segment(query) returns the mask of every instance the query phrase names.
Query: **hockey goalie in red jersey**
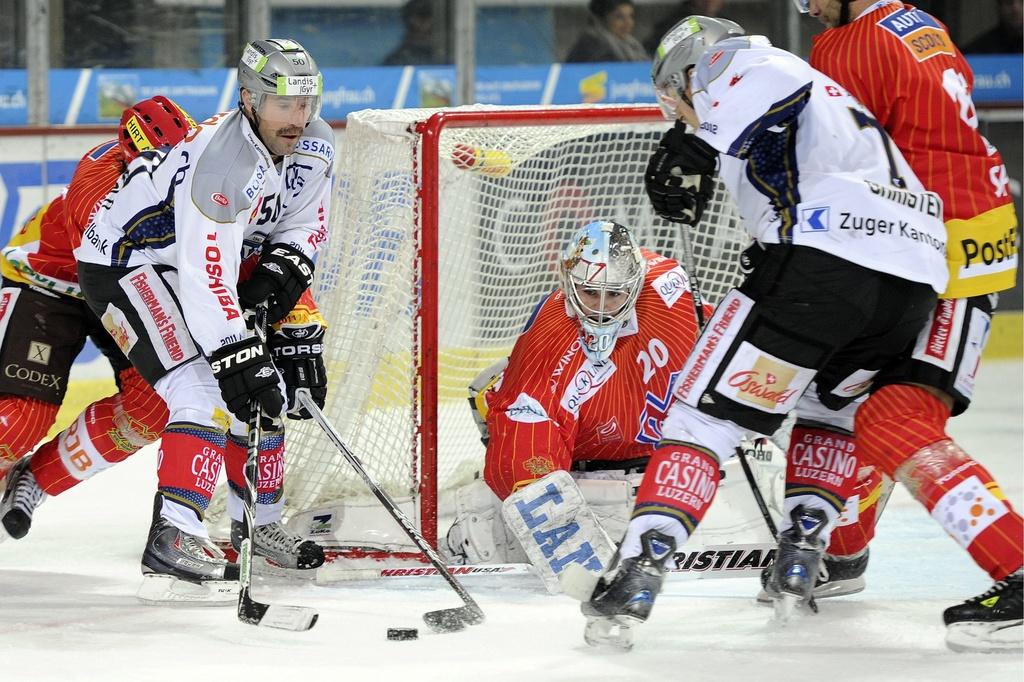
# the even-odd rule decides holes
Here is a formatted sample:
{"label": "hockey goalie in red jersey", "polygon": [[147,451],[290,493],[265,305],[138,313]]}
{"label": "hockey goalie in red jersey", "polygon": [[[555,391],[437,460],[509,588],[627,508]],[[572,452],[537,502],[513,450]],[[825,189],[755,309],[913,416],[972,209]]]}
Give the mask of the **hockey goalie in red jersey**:
{"label": "hockey goalie in red jersey", "polygon": [[[456,491],[457,520],[447,538],[451,555],[469,563],[530,560],[552,593],[558,591],[557,576],[568,563],[606,562],[615,548],[604,540],[604,530],[615,536],[625,529],[636,488],[649,456],[661,437],[661,423],[669,402],[672,384],[699,333],[688,274],[675,260],[640,248],[629,228],[615,222],[597,221],[584,226],[570,241],[560,262],[560,286],[540,303],[507,360],[483,372],[471,388],[471,403],[487,447],[482,479]],[[751,498],[748,490],[739,489],[740,505]],[[573,528],[572,539],[558,534]],[[496,513],[497,499],[503,500],[500,516]],[[551,541],[537,546],[538,536]]]}
{"label": "hockey goalie in red jersey", "polygon": [[[623,462],[648,456],[660,438],[660,427],[674,374],[690,350],[698,332],[687,274],[675,260],[636,248],[627,229],[613,222],[590,223],[571,245],[562,266],[562,285],[541,304],[515,345],[500,385],[487,393],[489,438],[483,478],[501,499],[552,471],[571,469],[575,461]],[[601,259],[591,260],[603,237],[624,253],[628,266],[618,270]],[[606,277],[615,283],[609,287],[603,286]]]}

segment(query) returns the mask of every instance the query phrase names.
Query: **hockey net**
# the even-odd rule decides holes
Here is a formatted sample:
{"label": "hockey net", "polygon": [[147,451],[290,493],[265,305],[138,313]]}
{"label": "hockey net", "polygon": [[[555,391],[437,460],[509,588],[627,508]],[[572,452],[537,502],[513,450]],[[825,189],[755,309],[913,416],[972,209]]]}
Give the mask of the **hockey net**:
{"label": "hockey net", "polygon": [[[645,247],[681,259],[680,228],[653,215],[643,187],[643,169],[667,126],[656,106],[494,107],[475,106],[438,110],[369,110],[350,114],[341,144],[329,240],[318,256],[314,294],[328,322],[326,361],[331,385],[324,412],[376,480],[417,523],[430,543],[446,532],[451,492],[481,472],[484,450],[467,404],[467,387],[477,373],[507,355],[537,303],[556,286],[558,256],[571,234],[592,219],[613,219],[635,229]],[[400,554],[412,545],[380,509],[356,474],[313,422],[287,422],[286,517],[293,529],[326,545]],[[719,187],[700,228],[691,234],[691,246],[704,297],[714,304],[737,281],[736,260],[747,241],[726,193]]]}

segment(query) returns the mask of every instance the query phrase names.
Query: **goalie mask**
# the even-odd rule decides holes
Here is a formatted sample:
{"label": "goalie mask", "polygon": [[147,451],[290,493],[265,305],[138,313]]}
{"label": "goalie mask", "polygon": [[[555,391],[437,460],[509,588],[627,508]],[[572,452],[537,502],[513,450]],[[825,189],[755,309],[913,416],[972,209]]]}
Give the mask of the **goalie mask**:
{"label": "goalie mask", "polygon": [[[307,125],[319,116],[322,94],[322,75],[313,57],[297,42],[286,39],[254,40],[245,46],[237,71],[238,86],[250,94],[253,117],[257,120],[287,120],[294,124]],[[238,105],[245,110],[242,101]]]}
{"label": "goalie mask", "polygon": [[680,101],[692,105],[687,92],[689,81],[688,71],[712,45],[727,38],[745,35],[744,29],[738,24],[730,20],[700,16],[690,16],[677,24],[665,34],[658,45],[652,65],[651,76],[659,104],[666,118],[673,121],[677,119],[676,106]]}
{"label": "goalie mask", "polygon": [[623,225],[608,221],[597,221],[584,226],[571,240],[564,253],[560,266],[560,282],[569,313],[578,320],[584,352],[593,362],[603,362],[611,355],[620,328],[630,319],[643,284],[647,264],[631,231]]}

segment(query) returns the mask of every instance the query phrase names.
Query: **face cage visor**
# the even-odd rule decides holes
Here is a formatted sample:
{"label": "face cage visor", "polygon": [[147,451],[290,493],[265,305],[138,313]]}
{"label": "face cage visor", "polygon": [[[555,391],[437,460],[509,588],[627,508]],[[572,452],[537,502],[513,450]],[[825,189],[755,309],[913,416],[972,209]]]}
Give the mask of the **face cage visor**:
{"label": "face cage visor", "polygon": [[805,14],[809,13],[809,0],[792,0],[793,4],[797,10],[800,14]]}
{"label": "face cage visor", "polygon": [[675,121],[679,118],[678,107],[682,101],[674,89],[670,88],[654,87],[658,104],[665,119],[671,121]]}
{"label": "face cage visor", "polygon": [[276,91],[250,91],[253,98],[253,109],[258,119],[272,121],[293,120],[299,111],[305,111],[305,126],[319,118],[322,104],[322,74],[306,76],[278,76]]}
{"label": "face cage visor", "polygon": [[[615,287],[599,286],[570,277],[571,290],[567,296],[567,300],[581,327],[583,347],[588,358],[595,362],[603,362],[609,357],[614,347],[619,330],[632,313],[641,288],[639,280],[643,277],[642,271],[635,279]],[[619,305],[612,310],[607,310],[606,297],[612,293],[621,294]],[[596,307],[587,304],[579,293],[581,289],[591,293],[586,299],[592,301],[597,298]]]}

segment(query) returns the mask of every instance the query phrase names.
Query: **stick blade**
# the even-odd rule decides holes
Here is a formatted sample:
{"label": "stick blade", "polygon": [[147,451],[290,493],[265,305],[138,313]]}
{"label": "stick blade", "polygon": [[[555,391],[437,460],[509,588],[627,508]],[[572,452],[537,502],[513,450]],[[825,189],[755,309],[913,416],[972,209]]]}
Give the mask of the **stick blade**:
{"label": "stick blade", "polygon": [[432,631],[440,633],[448,633],[460,631],[469,625],[476,625],[484,622],[484,613],[478,608],[467,606],[459,607],[428,612],[423,615],[423,620]]}
{"label": "stick blade", "polygon": [[239,598],[238,617],[240,621],[254,626],[267,627],[292,631],[307,631],[315,625],[318,619],[318,613],[315,609],[307,607],[272,604],[266,604],[255,601],[246,595]]}

